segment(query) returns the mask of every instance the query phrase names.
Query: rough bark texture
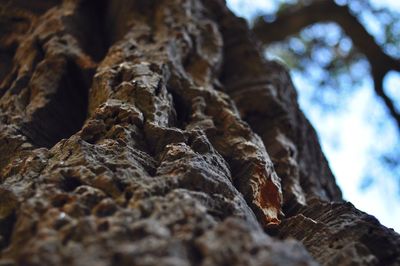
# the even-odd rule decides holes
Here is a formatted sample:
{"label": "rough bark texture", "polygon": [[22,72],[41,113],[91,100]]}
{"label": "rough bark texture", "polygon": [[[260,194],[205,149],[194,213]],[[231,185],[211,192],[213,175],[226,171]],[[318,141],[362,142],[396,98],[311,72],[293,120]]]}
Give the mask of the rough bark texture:
{"label": "rough bark texture", "polygon": [[361,212],[342,200],[340,191],[320,149],[315,132],[298,107],[295,91],[286,70],[277,63],[264,60],[244,21],[231,14],[222,2],[216,0],[110,1],[62,1],[7,1],[2,12],[1,25],[0,106],[0,231],[1,265],[317,265],[400,265],[400,237],[392,230],[384,227],[373,217]]}

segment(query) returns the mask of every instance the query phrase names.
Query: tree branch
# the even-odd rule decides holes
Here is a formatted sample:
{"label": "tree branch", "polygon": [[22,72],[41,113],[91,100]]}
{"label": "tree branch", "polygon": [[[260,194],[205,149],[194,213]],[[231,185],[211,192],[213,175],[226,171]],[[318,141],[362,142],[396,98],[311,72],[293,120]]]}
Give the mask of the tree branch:
{"label": "tree branch", "polygon": [[373,65],[372,67],[372,75],[374,83],[374,88],[377,95],[381,98],[388,109],[392,117],[394,118],[397,123],[399,128],[400,128],[400,115],[395,106],[393,102],[390,98],[384,91],[383,84],[383,80],[386,73],[381,72],[379,69],[374,69]]}
{"label": "tree branch", "polygon": [[374,88],[377,95],[382,98],[390,113],[397,123],[400,130],[400,114],[396,109],[394,103],[384,91],[383,86],[383,78],[390,70],[400,71],[400,60],[393,58],[384,52],[380,46],[376,42],[373,36],[371,35],[351,12],[348,6],[339,6],[334,1],[328,0],[317,0],[308,5],[301,6],[295,5],[284,10],[278,16],[273,22],[266,22],[262,17],[257,20],[253,28],[255,35],[265,44],[283,40],[288,36],[297,33],[307,26],[320,22],[336,22],[351,39],[359,51],[364,54],[371,65],[371,72],[374,82]]}

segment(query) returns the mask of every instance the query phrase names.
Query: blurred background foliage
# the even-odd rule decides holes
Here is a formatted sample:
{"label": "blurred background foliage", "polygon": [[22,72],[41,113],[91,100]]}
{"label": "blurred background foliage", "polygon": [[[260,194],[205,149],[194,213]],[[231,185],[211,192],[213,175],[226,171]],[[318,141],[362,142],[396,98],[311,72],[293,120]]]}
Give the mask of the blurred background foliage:
{"label": "blurred background foliage", "polygon": [[[228,0],[227,4],[236,14],[245,18],[263,43],[266,57],[283,62],[290,71],[299,95],[299,100],[301,107],[313,124],[319,135],[323,149],[342,189],[346,199],[351,201],[359,208],[375,215],[386,225],[400,231],[400,123],[396,114],[400,113],[400,21],[400,1],[396,0],[338,0],[331,3],[349,13],[370,37],[360,41],[360,36],[356,36],[358,44],[365,42],[373,54],[380,52],[394,62],[393,68],[386,60],[379,61],[380,57],[374,61],[353,43],[354,37],[346,34],[346,30],[340,24],[340,14],[336,17],[328,10],[322,10],[315,19],[313,14],[300,14],[290,22],[280,21],[277,33],[273,30],[280,18],[284,18],[289,21],[288,14],[296,14],[297,10],[330,0],[294,0],[290,1],[270,0]],[[374,84],[374,73],[378,73],[383,68],[381,83],[384,95],[394,106],[392,111],[378,92],[377,83]],[[298,30],[296,24],[306,24],[305,20],[318,20]],[[378,45],[374,48],[369,46],[373,42]],[[290,29],[292,22],[294,29]]]}

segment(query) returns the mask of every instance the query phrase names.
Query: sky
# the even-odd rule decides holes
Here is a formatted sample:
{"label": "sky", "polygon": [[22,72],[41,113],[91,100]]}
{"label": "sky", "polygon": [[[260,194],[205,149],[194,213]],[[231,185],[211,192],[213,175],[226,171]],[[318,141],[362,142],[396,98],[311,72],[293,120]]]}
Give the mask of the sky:
{"label": "sky", "polygon": [[[351,95],[341,100],[339,108],[333,112],[328,112],[311,100],[311,95],[315,85],[298,72],[292,70],[291,75],[295,86],[298,90],[300,106],[315,128],[319,136],[322,148],[346,200],[350,201],[359,209],[375,216],[384,225],[400,232],[400,205],[399,184],[392,178],[387,178],[387,172],[377,163],[372,163],[374,153],[390,149],[400,139],[395,123],[388,117],[386,109],[374,93],[370,77],[365,77]],[[243,0],[227,0],[227,4],[236,15],[250,19],[258,14],[275,12],[276,8],[274,1],[258,0],[247,1]],[[399,86],[400,82],[400,74],[394,72],[387,75],[384,85],[390,95],[400,102]],[[389,7],[394,10],[400,11],[400,0],[372,0],[371,3],[377,7]],[[379,34],[379,29],[373,21],[367,18],[365,22],[368,30],[374,34]],[[366,169],[373,178],[373,183],[365,184]]]}

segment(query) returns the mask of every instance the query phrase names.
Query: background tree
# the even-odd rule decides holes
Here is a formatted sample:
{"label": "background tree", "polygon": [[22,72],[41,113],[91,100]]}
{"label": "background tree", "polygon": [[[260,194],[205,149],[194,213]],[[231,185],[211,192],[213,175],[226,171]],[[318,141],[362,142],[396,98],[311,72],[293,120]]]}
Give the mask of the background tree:
{"label": "background tree", "polygon": [[[400,129],[400,115],[393,101],[386,93],[383,87],[383,82],[385,75],[391,71],[400,71],[400,60],[393,56],[399,56],[399,52],[397,48],[399,37],[398,14],[385,9],[374,10],[371,6],[368,1],[351,1],[352,5],[358,4],[353,10],[346,4],[339,5],[334,0],[316,0],[314,1],[300,1],[292,5],[283,5],[276,15],[276,18],[268,21],[262,17],[257,20],[254,25],[253,30],[258,38],[264,43],[268,44],[274,42],[283,40],[289,36],[298,33],[302,29],[310,25],[323,22],[335,22],[351,40],[354,46],[350,50],[340,45],[340,43],[330,44],[323,37],[327,35],[322,33],[311,40],[304,38],[301,39],[305,49],[300,59],[312,57],[312,49],[316,50],[322,47],[336,49],[326,54],[325,62],[318,62],[335,76],[333,71],[339,71],[344,67],[348,67],[362,56],[368,60],[376,94],[381,97],[391,115]],[[376,16],[385,16],[384,23],[384,35],[381,47],[372,35],[367,31],[354,12],[363,10],[370,12]],[[325,82],[334,81],[334,79],[325,78]],[[292,46],[292,51],[297,50]],[[342,64],[344,60],[346,64]]]}
{"label": "background tree", "polygon": [[1,22],[1,52],[5,63],[1,64],[0,107],[0,207],[1,265],[302,265],[329,264],[400,265],[400,236],[381,225],[375,218],[360,211],[344,201],[319,146],[315,132],[298,107],[296,94],[289,76],[282,64],[264,59],[244,21],[236,17],[218,0],[112,1],[67,0],[62,1],[6,1]]}

